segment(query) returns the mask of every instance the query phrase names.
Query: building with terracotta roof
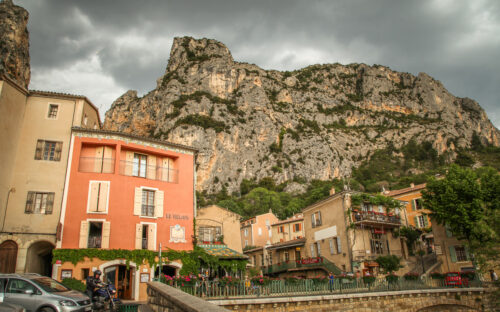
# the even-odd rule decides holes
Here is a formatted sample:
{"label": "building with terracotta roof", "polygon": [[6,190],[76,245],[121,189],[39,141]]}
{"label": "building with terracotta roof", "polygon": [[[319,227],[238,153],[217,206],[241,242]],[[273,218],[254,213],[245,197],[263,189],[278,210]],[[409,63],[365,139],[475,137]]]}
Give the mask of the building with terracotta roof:
{"label": "building with terracotta roof", "polygon": [[263,246],[271,244],[272,234],[271,225],[279,221],[279,220],[270,210],[268,213],[262,214],[242,221],[240,227],[242,244],[243,248],[250,246],[254,246],[256,247]]}
{"label": "building with terracotta roof", "polygon": [[428,215],[430,211],[424,208],[422,202],[422,197],[421,192],[426,186],[425,182],[424,184],[415,185],[412,183],[410,187],[397,190],[387,191],[382,192],[384,195],[390,197],[406,202],[407,222],[409,225],[422,229],[431,227],[431,223]]}

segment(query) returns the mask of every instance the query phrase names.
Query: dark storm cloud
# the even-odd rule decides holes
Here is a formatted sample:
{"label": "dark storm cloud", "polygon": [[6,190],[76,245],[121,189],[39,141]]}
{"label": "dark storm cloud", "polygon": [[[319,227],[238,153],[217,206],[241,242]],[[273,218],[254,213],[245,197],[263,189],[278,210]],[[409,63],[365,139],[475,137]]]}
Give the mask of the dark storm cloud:
{"label": "dark storm cloud", "polygon": [[[461,1],[444,0],[406,1],[383,0],[375,1],[364,0],[334,1],[321,0],[309,1],[288,0],[260,1],[199,0],[167,1],[112,1],[14,0],[30,12],[31,55],[33,72],[60,72],[73,65],[97,57],[96,73],[104,80],[110,78],[110,89],[116,88],[116,93],[128,89],[137,89],[141,94],[155,88],[155,80],[162,75],[166,66],[173,37],[186,35],[216,39],[227,45],[236,60],[253,63],[267,69],[291,70],[317,63],[350,63],[384,64],[395,70],[413,73],[426,72],[441,81],[454,95],[476,99],[498,127],[500,123],[500,63],[497,59],[500,54],[500,2],[495,0]],[[103,105],[108,108],[114,98],[109,98]],[[93,99],[92,89],[85,94]]]}

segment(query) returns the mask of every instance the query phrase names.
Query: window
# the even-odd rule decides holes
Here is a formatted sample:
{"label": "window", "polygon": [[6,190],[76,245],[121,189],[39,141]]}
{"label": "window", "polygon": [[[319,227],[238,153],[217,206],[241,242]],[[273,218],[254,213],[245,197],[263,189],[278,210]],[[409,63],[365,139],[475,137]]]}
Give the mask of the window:
{"label": "window", "polygon": [[82,268],[81,271],[82,280],[85,280],[89,275],[90,269],[88,268]]}
{"label": "window", "polygon": [[37,142],[35,156],[35,160],[43,160],[56,161],[60,161],[62,148],[62,142],[39,140]]}
{"label": "window", "polygon": [[412,200],[412,207],[415,212],[415,210],[419,210],[423,209],[422,199],[421,198],[417,198],[417,199]]}
{"label": "window", "polygon": [[467,253],[464,247],[465,246],[455,246],[455,250],[456,256],[457,261],[461,262],[462,261],[468,261],[468,258]]}
{"label": "window", "polygon": [[247,237],[248,235],[248,228],[245,228],[244,231],[244,236]]}
{"label": "window", "polygon": [[200,241],[208,243],[212,243],[221,239],[222,232],[221,231],[221,227],[218,226],[214,227],[208,227],[204,226],[206,227],[199,227],[198,232],[198,237]]}
{"label": "window", "polygon": [[143,224],[142,227],[142,249],[148,249],[148,226],[147,224]]}
{"label": "window", "polygon": [[102,233],[103,223],[101,222],[89,222],[88,240],[88,244],[87,248],[101,248],[102,238]]}
{"label": "window", "polygon": [[85,113],[83,119],[83,124],[86,126],[88,122],[88,117]]}
{"label": "window", "polygon": [[290,260],[289,256],[289,252],[288,251],[284,251],[284,261],[287,262]]}
{"label": "window", "polygon": [[90,181],[88,203],[87,212],[92,213],[106,213],[108,204],[109,184],[111,182]]}
{"label": "window", "polygon": [[382,234],[372,233],[372,239],[370,239],[371,253],[374,254],[384,254],[384,240]]}
{"label": "window", "polygon": [[317,254],[319,258],[321,255],[321,248],[319,240],[317,243],[316,241],[317,250]]}
{"label": "window", "polygon": [[58,105],[56,104],[50,104],[49,106],[48,115],[47,117],[51,119],[56,119],[57,117],[58,109]]}
{"label": "window", "polygon": [[330,254],[332,255],[335,254],[335,251],[333,238],[330,238],[329,241]]}
{"label": "window", "polygon": [[294,232],[297,232],[301,231],[301,224],[299,223],[295,223],[297,224],[294,224],[293,228]]}
{"label": "window", "polygon": [[264,255],[261,255],[261,266],[264,266]]}
{"label": "window", "polygon": [[315,245],[314,243],[310,245],[310,247],[311,257],[315,257]]}
{"label": "window", "polygon": [[429,226],[427,216],[425,215],[420,215],[415,217],[415,223],[416,227],[421,228],[425,228]]}
{"label": "window", "polygon": [[312,227],[314,228],[318,226],[321,226],[322,222],[321,217],[321,213],[322,212],[318,211],[314,213],[313,213],[311,217],[312,219]]}
{"label": "window", "polygon": [[27,197],[26,205],[25,209],[25,213],[46,214],[52,214],[54,198],[54,192],[48,192],[46,193],[29,191]]}
{"label": "window", "polygon": [[245,240],[245,247],[249,246],[248,245],[248,240]]}
{"label": "window", "polygon": [[140,154],[136,153],[134,153],[133,168],[133,176],[142,177],[146,177],[147,157],[147,155]]}
{"label": "window", "polygon": [[154,209],[155,205],[154,202],[155,196],[155,192],[156,191],[143,189],[142,194],[142,203],[141,216],[154,217]]}
{"label": "window", "polygon": [[31,290],[33,294],[35,294],[39,293],[38,289],[33,285],[30,283],[24,280],[16,279],[9,279],[9,281],[6,289],[6,293],[19,294],[26,294],[26,290]]}
{"label": "window", "polygon": [[284,226],[278,226],[278,233],[283,233],[284,231]]}
{"label": "window", "polygon": [[262,234],[262,228],[259,227],[258,230],[258,235],[261,236]]}

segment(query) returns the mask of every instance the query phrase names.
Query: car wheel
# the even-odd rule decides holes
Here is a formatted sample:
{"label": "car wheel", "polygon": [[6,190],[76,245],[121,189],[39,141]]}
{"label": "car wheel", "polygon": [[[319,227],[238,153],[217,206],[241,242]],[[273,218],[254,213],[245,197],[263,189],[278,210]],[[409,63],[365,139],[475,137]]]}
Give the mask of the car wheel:
{"label": "car wheel", "polygon": [[44,307],[38,310],[40,312],[56,312],[53,308],[49,307]]}

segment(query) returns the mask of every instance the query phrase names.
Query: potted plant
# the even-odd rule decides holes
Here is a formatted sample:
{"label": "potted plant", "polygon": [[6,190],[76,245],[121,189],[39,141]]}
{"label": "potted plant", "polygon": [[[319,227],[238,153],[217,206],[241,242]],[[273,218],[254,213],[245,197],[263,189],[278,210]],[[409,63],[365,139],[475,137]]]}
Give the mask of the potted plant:
{"label": "potted plant", "polygon": [[418,280],[420,276],[420,274],[416,272],[409,272],[405,274],[404,275],[404,279],[407,280]]}
{"label": "potted plant", "polygon": [[390,274],[386,275],[386,281],[390,283],[394,283],[398,281],[399,280],[399,276],[395,275],[392,271]]}

